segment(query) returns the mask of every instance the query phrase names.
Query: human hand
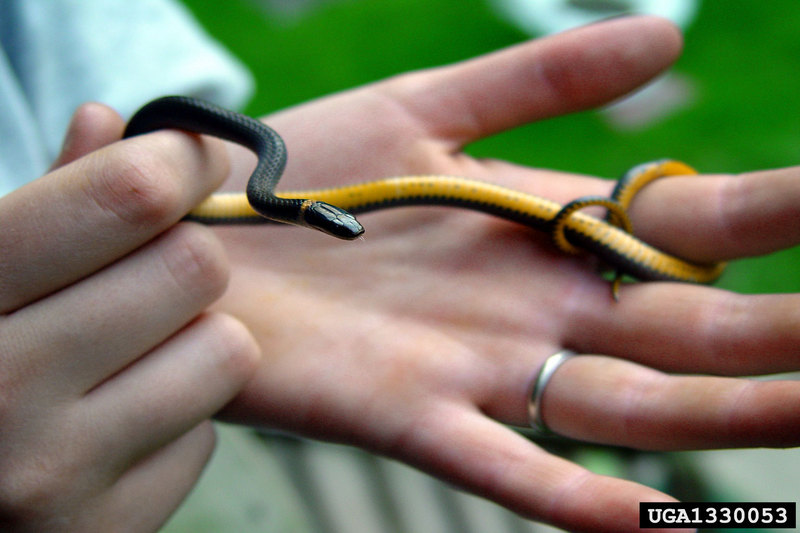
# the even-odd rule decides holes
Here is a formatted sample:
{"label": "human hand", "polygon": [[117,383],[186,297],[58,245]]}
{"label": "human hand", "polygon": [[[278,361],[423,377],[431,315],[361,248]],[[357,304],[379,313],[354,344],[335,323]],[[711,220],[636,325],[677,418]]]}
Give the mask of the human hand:
{"label": "human hand", "polygon": [[[618,304],[590,260],[558,254],[545,236],[475,213],[445,208],[411,208],[360,216],[367,230],[363,242],[343,243],[317,233],[285,228],[220,228],[236,267],[222,306],[249,325],[267,356],[258,374],[225,412],[232,419],[358,445],[402,460],[525,515],[573,531],[624,531],[638,528],[638,502],[668,500],[669,496],[627,481],[597,475],[546,452],[503,424],[527,425],[527,389],[544,359],[566,347],[587,355],[568,360],[551,379],[543,399],[543,419],[558,435],[600,443],[663,450],[750,446],[788,446],[800,443],[800,385],[790,382],[759,382],[728,377],[679,377],[665,372],[737,376],[797,369],[797,295],[742,296],[707,287],[670,283],[645,283],[623,286]],[[401,76],[277,114],[266,119],[287,141],[291,160],[281,187],[303,189],[405,174],[450,174],[482,179],[563,202],[588,194],[609,194],[610,181],[469,158],[461,150],[470,142],[519,125],[602,104],[631,90],[667,66],[679,53],[681,39],[673,27],[655,18],[618,19],[527,44],[458,65]],[[798,218],[797,168],[738,177],[714,176],[660,180],[644,189],[631,208],[634,225],[644,240],[695,261],[722,260],[777,249],[800,241],[798,225],[781,223]],[[783,228],[779,236],[764,230],[778,225]]]}
{"label": "human hand", "polygon": [[228,174],[227,158],[219,143],[169,131],[117,143],[125,123],[116,113],[100,105],[86,105],[76,113],[62,153],[52,172],[0,200],[0,394],[0,531],[154,531],[166,520],[192,487],[213,450],[214,432],[207,419],[231,399],[256,368],[260,353],[246,329],[230,316],[202,311],[223,292],[228,280],[228,258],[210,230],[194,224],[175,224],[187,210],[211,192]]}

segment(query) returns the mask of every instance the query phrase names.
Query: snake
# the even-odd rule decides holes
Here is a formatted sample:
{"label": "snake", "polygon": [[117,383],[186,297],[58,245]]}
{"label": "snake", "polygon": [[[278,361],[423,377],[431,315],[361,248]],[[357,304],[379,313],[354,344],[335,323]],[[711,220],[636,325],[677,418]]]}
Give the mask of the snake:
{"label": "snake", "polygon": [[[385,209],[410,206],[447,206],[486,213],[549,234],[556,247],[563,252],[573,254],[585,251],[595,255],[619,275],[628,275],[643,281],[678,281],[709,284],[721,276],[725,263],[693,263],[660,250],[634,236],[627,210],[635,195],[646,185],[657,179],[668,176],[690,176],[698,173],[691,167],[673,159],[663,159],[635,166],[620,177],[610,196],[583,196],[563,205],[551,200],[487,182],[459,176],[433,175],[400,176],[328,188],[275,192],[286,165],[287,151],[281,136],[266,124],[248,116],[193,97],[183,96],[165,96],[147,103],[128,120],[123,139],[164,129],[176,129],[220,138],[246,147],[256,155],[257,161],[244,193],[215,193],[191,210],[185,219],[208,224],[246,224],[281,223],[315,229],[341,239],[350,240],[360,237],[365,230],[354,215]],[[609,211],[603,220],[578,211],[590,205],[600,205]]]}

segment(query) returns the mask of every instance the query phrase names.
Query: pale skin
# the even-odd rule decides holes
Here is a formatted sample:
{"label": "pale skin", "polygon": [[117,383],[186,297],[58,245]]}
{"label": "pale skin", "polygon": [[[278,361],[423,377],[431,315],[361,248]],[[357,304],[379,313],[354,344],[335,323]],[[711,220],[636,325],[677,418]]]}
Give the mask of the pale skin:
{"label": "pale skin", "polygon": [[233,398],[257,367],[261,352],[246,328],[231,316],[205,311],[225,290],[230,272],[224,249],[209,229],[196,225],[176,224],[182,212],[222,183],[228,170],[224,148],[176,132],[109,146],[121,134],[119,117],[106,107],[91,105],[79,109],[53,172],[0,199],[0,223],[6,228],[0,240],[0,471],[0,530],[13,532],[76,531],[153,531],[162,525],[192,487],[214,448],[214,432],[209,418]]}
{"label": "pale skin", "polygon": [[[0,268],[1,318],[0,478],[20,481],[0,483],[0,512],[35,525],[67,518],[80,525],[129,522],[132,530],[149,530],[163,521],[192,484],[212,445],[207,418],[240,391],[221,413],[224,418],[352,444],[397,458],[528,516],[572,531],[635,530],[639,502],[669,500],[669,496],[627,481],[597,475],[546,452],[504,425],[526,425],[526,390],[545,358],[567,346],[584,355],[564,363],[547,386],[543,402],[543,419],[558,434],[594,442],[660,450],[797,445],[800,440],[800,384],[787,381],[757,382],[734,377],[797,370],[799,295],[743,296],[712,288],[670,283],[624,285],[617,304],[590,260],[557,253],[544,236],[482,215],[450,209],[405,209],[360,217],[367,229],[364,241],[342,242],[302,228],[226,228],[215,231],[176,222],[229,174],[219,142],[166,131],[118,143],[124,122],[107,108],[92,104],[78,111],[60,165],[61,180],[39,180],[0,201]],[[611,21],[444,68],[404,75],[266,117],[287,141],[291,158],[282,187],[305,188],[405,174],[436,173],[483,179],[564,202],[581,195],[609,193],[609,181],[469,158],[461,150],[472,141],[530,122],[602,104],[628,92],[666,68],[680,54],[681,37],[669,23],[650,17]],[[800,242],[798,169],[785,169],[740,175],[661,180],[643,190],[631,209],[634,224],[641,238],[692,260],[720,260],[777,250]],[[251,158],[231,148],[232,187],[240,187]],[[43,330],[57,350],[35,345],[30,332]],[[138,515],[143,504],[157,508],[156,518]],[[44,457],[47,471],[29,466]],[[211,313],[202,311],[221,294]],[[678,377],[666,372],[708,375]]]}

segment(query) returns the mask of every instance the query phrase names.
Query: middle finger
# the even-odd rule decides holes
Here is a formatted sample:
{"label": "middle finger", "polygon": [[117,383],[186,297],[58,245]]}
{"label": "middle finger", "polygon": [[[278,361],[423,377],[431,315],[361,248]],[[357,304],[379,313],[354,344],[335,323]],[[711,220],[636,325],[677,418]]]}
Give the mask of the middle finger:
{"label": "middle finger", "polygon": [[[210,230],[194,224],[180,224],[134,254],[114,264],[95,275],[52,296],[30,305],[4,318],[0,325],[7,353],[21,354],[12,368],[19,372],[32,372],[44,384],[55,383],[67,394],[82,394],[164,340],[173,332],[185,324],[221,295],[227,283],[228,269],[224,251]],[[36,324],[36,332],[30,331],[30,324]]]}
{"label": "middle finger", "polygon": [[710,287],[679,283],[652,283],[623,285],[618,303],[598,292],[596,286],[588,293],[572,299],[580,302],[569,309],[565,336],[561,340],[564,345],[583,352],[601,353],[622,357],[666,371],[686,373],[706,373],[737,376],[794,371],[800,369],[800,354],[796,348],[800,340],[800,294],[762,295],[743,295]]}

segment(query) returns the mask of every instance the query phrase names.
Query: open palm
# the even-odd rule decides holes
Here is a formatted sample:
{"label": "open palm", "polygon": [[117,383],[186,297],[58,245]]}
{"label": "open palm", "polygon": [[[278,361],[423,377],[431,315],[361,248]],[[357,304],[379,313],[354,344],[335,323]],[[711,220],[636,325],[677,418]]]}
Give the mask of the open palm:
{"label": "open palm", "polygon": [[[542,234],[485,215],[448,208],[404,208],[361,216],[366,238],[350,243],[299,228],[221,228],[219,232],[235,266],[231,284],[219,307],[246,322],[266,354],[260,371],[224,414],[230,419],[353,444],[400,459],[530,517],[573,530],[627,530],[638,525],[638,502],[668,497],[635,483],[596,475],[544,451],[505,425],[526,425],[526,392],[540,364],[565,346],[586,355],[566,362],[547,387],[543,413],[549,427],[561,436],[646,449],[683,449],[734,446],[786,446],[800,443],[800,384],[719,377],[676,377],[664,372],[737,376],[798,369],[797,295],[743,297],[710,288],[671,283],[625,285],[617,304],[590,259],[559,254]],[[276,114],[265,120],[286,139],[291,159],[281,187],[299,189],[410,174],[450,174],[482,179],[563,202],[587,194],[609,194],[608,181],[469,158],[461,150],[472,141],[532,121],[602,104],[631,90],[664,69],[679,54],[680,37],[669,23],[647,17],[606,22],[457,65],[404,75]],[[736,177],[716,176],[663,180],[648,187],[632,207],[634,225],[645,240],[695,261],[720,260],[777,249],[800,241],[798,224],[777,235],[764,234],[769,224],[800,217],[796,169]]]}

